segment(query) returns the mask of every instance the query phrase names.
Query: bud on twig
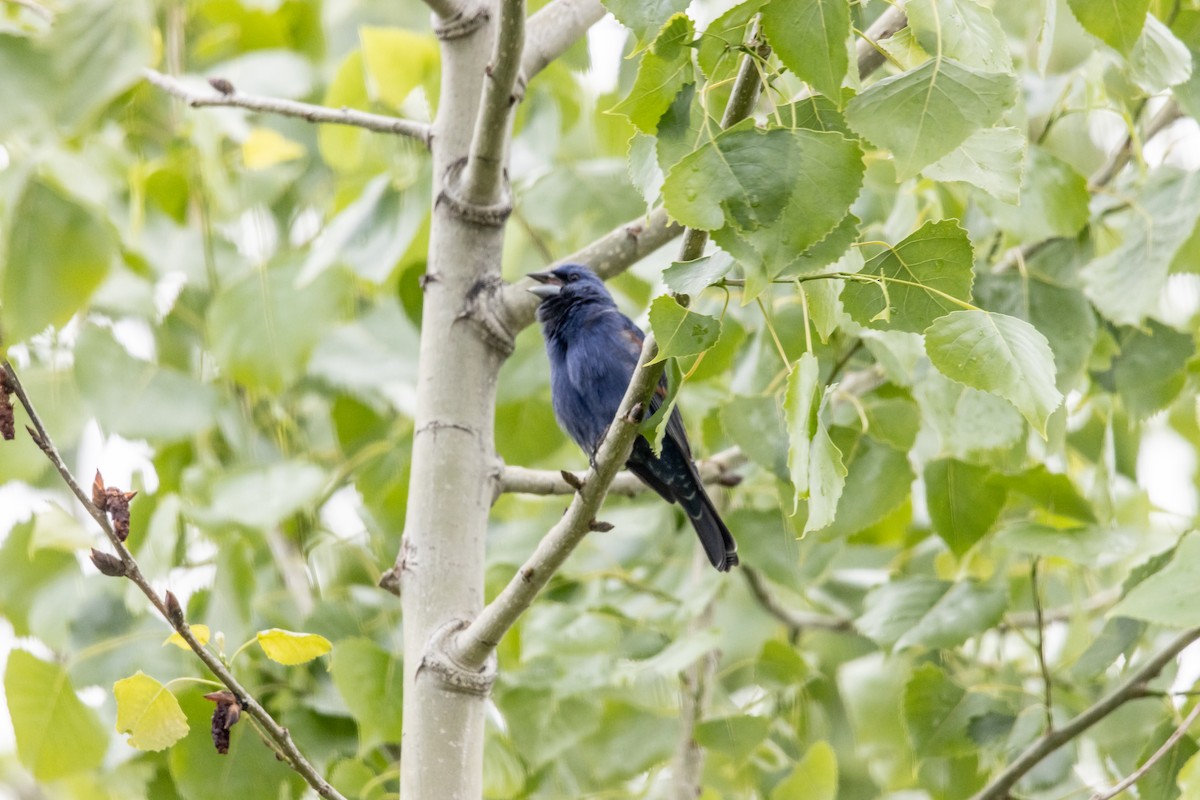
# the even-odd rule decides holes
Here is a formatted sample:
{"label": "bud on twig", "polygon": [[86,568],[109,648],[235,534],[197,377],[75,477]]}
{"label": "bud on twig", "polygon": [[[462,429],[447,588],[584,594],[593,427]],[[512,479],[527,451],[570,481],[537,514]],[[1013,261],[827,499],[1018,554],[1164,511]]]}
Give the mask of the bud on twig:
{"label": "bud on twig", "polygon": [[98,510],[108,513],[111,518],[114,531],[120,541],[124,542],[128,538],[130,522],[129,502],[136,496],[137,492],[126,493],[114,487],[105,487],[101,473],[97,470],[92,489],[92,501]]}
{"label": "bud on twig", "polygon": [[227,96],[235,93],[235,88],[231,82],[224,78],[218,77],[209,78],[209,84],[220,93]]}
{"label": "bud on twig", "polygon": [[216,703],[216,707],[213,713],[211,727],[211,732],[214,745],[218,753],[223,755],[228,753],[230,742],[230,728],[240,720],[241,707],[235,696],[230,691],[219,691],[204,695],[204,698]]}
{"label": "bud on twig", "polygon": [[176,596],[168,589],[165,594],[165,603],[167,611],[168,621],[177,629],[181,627],[185,624],[185,617],[180,604]]}
{"label": "bud on twig", "polygon": [[0,371],[0,437],[11,442],[15,437],[15,425],[14,410],[10,397],[12,390],[5,372]]}
{"label": "bud on twig", "polygon": [[92,562],[102,574],[111,577],[123,577],[128,573],[125,564],[118,558],[110,554],[92,548],[90,554],[90,558]]}

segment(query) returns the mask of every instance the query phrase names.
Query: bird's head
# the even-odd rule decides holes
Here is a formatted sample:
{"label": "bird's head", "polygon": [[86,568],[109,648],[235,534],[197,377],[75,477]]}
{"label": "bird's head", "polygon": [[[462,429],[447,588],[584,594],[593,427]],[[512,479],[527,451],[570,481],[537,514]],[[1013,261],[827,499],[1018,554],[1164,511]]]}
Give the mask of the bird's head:
{"label": "bird's head", "polygon": [[582,265],[568,264],[553,270],[539,273],[532,273],[528,276],[539,283],[528,291],[541,299],[538,314],[540,320],[561,315],[571,308],[592,303],[607,306],[615,305],[611,295],[600,278],[588,268]]}

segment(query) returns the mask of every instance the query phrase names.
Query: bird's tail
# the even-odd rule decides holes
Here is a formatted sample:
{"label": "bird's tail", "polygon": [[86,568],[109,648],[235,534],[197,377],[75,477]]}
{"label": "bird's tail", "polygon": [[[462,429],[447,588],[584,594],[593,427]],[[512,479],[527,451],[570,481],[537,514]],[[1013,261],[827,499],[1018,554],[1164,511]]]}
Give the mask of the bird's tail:
{"label": "bird's tail", "polygon": [[700,490],[690,498],[680,497],[679,501],[689,518],[711,563],[718,571],[726,572],[739,563],[736,542],[697,477],[695,486]]}

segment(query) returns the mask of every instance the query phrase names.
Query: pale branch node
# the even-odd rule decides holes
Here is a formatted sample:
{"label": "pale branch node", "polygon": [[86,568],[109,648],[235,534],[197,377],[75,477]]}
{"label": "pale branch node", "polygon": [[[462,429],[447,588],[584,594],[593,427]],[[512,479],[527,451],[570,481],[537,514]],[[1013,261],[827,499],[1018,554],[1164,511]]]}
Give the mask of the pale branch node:
{"label": "pale branch node", "polygon": [[470,0],[437,0],[424,0],[425,3],[436,16],[443,20],[451,20],[460,15],[465,13],[466,7],[470,5]]}
{"label": "pale branch node", "polygon": [[1159,749],[1153,754],[1137,769],[1110,789],[1094,792],[1088,800],[1110,800],[1116,797],[1135,784],[1151,769],[1174,748],[1200,716],[1200,703],[1197,703],[1183,721],[1172,733]]}
{"label": "pale branch node", "polygon": [[1153,679],[1184,649],[1200,638],[1200,627],[1190,629],[1178,635],[1156,653],[1141,667],[1135,671],[1115,689],[1088,708],[1064,724],[1038,738],[982,790],[973,796],[971,800],[1006,800],[1019,780],[1048,756],[1129,701],[1143,697],[1148,682]]}
{"label": "pale branch node", "polygon": [[[506,465],[501,469],[498,480],[497,493],[514,493],[540,495],[573,495],[585,485],[584,474],[565,471],[539,470]],[[733,447],[711,457],[696,462],[703,482],[710,485],[736,485],[741,477],[732,472],[747,461],[739,448]],[[608,494],[632,497],[646,492],[649,488],[630,472],[621,471],[615,478],[609,488]]]}
{"label": "pale branch node", "polygon": [[560,56],[586,33],[588,29],[602,18],[606,12],[600,0],[554,0],[530,16],[526,25],[526,42],[520,65],[519,85],[522,89],[537,74]]}
{"label": "pale branch node", "polygon": [[607,494],[609,486],[628,458],[637,435],[643,408],[663,372],[663,363],[648,364],[658,352],[654,337],[647,334],[637,367],[611,424],[595,455],[594,464],[584,476],[582,489],[574,495],[566,512],[541,541],[534,552],[508,584],[455,639],[451,646],[450,661],[468,668],[477,668],[485,664],[499,642],[588,532]]}
{"label": "pale branch node", "polygon": [[178,604],[168,592],[166,597],[159,595],[142,572],[134,557],[118,535],[105,512],[98,508],[67,467],[11,364],[4,360],[1,366],[10,387],[32,423],[30,434],[85,510],[98,524],[115,552],[123,568],[123,576],[133,582],[174,630],[188,645],[219,681],[231,691],[246,713],[260,724],[284,760],[319,796],[328,800],[345,800],[344,796],[329,783],[306,758],[292,739],[289,732],[241,685],[221,660],[195,637]]}
{"label": "pale branch node", "polygon": [[302,119],[312,123],[345,125],[382,133],[388,133],[414,139],[429,147],[431,138],[431,126],[425,123],[346,108],[337,109],[284,99],[245,94],[236,90],[229,82],[219,78],[212,79],[210,90],[195,90],[178,79],[151,69],[143,69],[143,75],[149,83],[186,102],[190,107],[234,107],[258,112]]}
{"label": "pale branch node", "polygon": [[515,93],[525,40],[525,0],[500,0],[492,56],[483,82],[482,95],[459,191],[462,200],[473,205],[491,206],[500,202],[506,194],[507,179],[504,162],[512,111],[517,99]]}

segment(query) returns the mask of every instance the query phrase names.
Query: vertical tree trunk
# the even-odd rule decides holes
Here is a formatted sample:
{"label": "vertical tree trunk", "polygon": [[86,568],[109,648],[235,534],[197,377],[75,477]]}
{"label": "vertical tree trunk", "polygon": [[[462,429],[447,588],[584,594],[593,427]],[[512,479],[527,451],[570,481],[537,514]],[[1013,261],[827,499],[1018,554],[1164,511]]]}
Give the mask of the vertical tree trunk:
{"label": "vertical tree trunk", "polygon": [[496,4],[487,2],[488,18],[465,35],[442,39],[442,90],[433,134],[434,202],[420,341],[418,392],[410,487],[404,542],[398,561],[404,620],[404,709],[400,791],[405,800],[477,800],[481,797],[485,698],[490,681],[483,675],[477,683],[455,682],[442,666],[424,659],[429,641],[438,631],[478,615],[483,603],[484,543],[494,477],[493,420],[496,378],[504,353],[466,315],[473,300],[499,282],[503,234],[501,225],[470,221],[445,195],[447,178],[467,156],[492,43]]}

